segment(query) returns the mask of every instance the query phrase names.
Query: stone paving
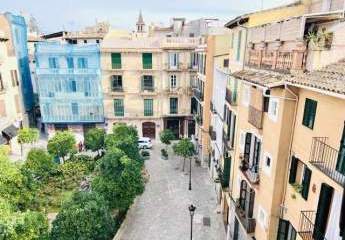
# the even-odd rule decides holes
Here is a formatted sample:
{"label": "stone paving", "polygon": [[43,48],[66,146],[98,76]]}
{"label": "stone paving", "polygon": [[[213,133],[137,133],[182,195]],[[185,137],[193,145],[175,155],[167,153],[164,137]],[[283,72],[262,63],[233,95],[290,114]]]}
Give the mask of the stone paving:
{"label": "stone paving", "polygon": [[[189,162],[186,161],[186,166],[185,173],[182,172],[182,161],[169,153],[169,160],[161,160],[160,155],[161,144],[155,144],[151,154],[151,159],[146,161],[146,167],[150,175],[149,181],[146,185],[145,193],[138,197],[135,203],[130,210],[120,232],[116,237],[117,240],[186,240],[190,239],[190,217],[188,207],[191,203],[197,207],[194,218],[193,233],[193,239],[198,240],[225,240],[225,231],[221,215],[216,213],[216,198],[214,188],[211,183],[207,169],[202,168],[193,164],[192,169],[192,191],[188,191],[189,171]],[[210,218],[210,226],[207,226],[207,218]]]}

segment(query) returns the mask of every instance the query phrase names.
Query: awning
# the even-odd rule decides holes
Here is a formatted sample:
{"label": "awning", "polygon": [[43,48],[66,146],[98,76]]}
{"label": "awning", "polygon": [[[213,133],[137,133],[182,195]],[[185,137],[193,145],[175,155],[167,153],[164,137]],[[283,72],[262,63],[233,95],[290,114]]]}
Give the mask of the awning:
{"label": "awning", "polygon": [[15,137],[17,134],[17,128],[13,125],[12,124],[6,128],[2,130],[2,133],[8,137],[11,138]]}
{"label": "awning", "polygon": [[1,135],[0,136],[0,145],[7,144],[7,140]]}

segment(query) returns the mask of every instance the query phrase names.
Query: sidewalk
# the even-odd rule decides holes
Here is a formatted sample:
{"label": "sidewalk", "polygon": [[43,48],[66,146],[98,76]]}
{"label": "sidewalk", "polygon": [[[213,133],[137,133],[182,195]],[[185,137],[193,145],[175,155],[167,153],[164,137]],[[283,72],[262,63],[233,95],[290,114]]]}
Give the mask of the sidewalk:
{"label": "sidewalk", "polygon": [[225,230],[222,222],[221,215],[216,214],[216,204],[215,193],[210,181],[207,169],[192,165],[192,191],[188,191],[189,171],[189,162],[186,161],[186,166],[185,173],[181,172],[182,166],[182,160],[175,158],[171,152],[169,155],[169,160],[161,160],[160,153],[161,145],[155,143],[154,148],[151,152],[151,159],[146,161],[146,167],[150,175],[150,179],[146,186],[145,192],[139,196],[130,210],[120,232],[117,236],[116,240],[186,240],[190,239],[190,217],[188,207],[191,203],[197,207],[194,218],[193,233],[193,239],[202,240],[221,240],[225,239]]}

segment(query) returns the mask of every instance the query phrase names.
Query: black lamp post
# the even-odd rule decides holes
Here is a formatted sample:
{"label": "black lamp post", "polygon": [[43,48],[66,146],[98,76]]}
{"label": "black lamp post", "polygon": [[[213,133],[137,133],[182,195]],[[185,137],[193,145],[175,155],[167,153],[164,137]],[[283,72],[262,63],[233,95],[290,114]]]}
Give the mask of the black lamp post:
{"label": "black lamp post", "polygon": [[191,216],[190,221],[191,221],[190,228],[190,240],[192,240],[193,228],[193,219],[194,213],[196,209],[196,207],[192,204],[188,207],[190,214],[190,218]]}
{"label": "black lamp post", "polygon": [[191,170],[192,164],[191,163],[192,161],[190,157],[190,163],[189,176],[189,190],[191,191],[192,190],[191,181],[191,176],[192,172]]}

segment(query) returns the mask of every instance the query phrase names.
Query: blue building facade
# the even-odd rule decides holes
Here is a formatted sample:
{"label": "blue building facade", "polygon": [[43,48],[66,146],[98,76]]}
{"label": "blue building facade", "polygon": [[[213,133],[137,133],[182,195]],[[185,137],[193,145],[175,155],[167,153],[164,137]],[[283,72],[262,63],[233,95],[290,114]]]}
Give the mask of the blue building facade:
{"label": "blue building facade", "polygon": [[35,52],[36,64],[36,72],[38,79],[38,89],[41,114],[43,123],[50,124],[73,124],[104,123],[103,97],[101,83],[100,58],[100,50],[98,44],[79,45],[71,44],[63,44],[56,42],[41,42],[36,44]]}
{"label": "blue building facade", "polygon": [[27,26],[23,17],[21,16],[14,15],[10,13],[5,13],[4,15],[9,23],[11,31],[12,39],[12,43],[14,47],[15,54],[18,60],[18,68],[21,85],[21,89],[23,100],[23,105],[31,123],[34,121],[34,99],[33,90],[30,71],[28,50],[27,43]]}

